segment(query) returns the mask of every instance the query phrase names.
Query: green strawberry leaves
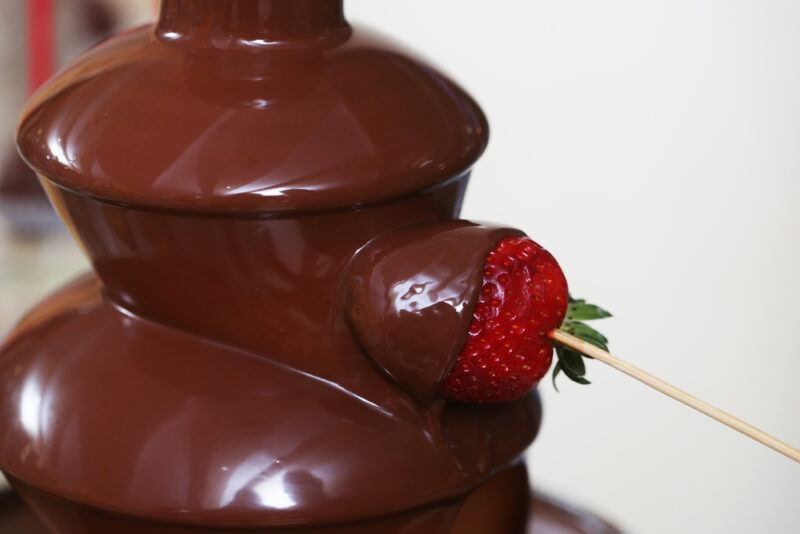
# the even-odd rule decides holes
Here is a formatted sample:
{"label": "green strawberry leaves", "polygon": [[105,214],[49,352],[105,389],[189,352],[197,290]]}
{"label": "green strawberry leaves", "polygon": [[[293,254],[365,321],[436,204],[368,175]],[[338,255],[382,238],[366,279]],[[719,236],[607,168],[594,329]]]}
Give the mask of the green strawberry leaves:
{"label": "green strawberry leaves", "polygon": [[[602,334],[584,322],[585,321],[607,318],[612,316],[609,312],[596,305],[587,303],[582,299],[574,299],[570,296],[566,315],[560,329],[593,345],[608,352],[608,339]],[[587,356],[571,348],[557,344],[555,348],[557,359],[552,371],[552,380],[554,388],[558,391],[556,379],[562,371],[568,378],[580,384],[591,384],[585,377],[586,369],[583,358]]]}
{"label": "green strawberry leaves", "polygon": [[569,296],[569,303],[565,320],[565,322],[572,321],[580,321],[607,318],[612,316],[612,314],[596,305],[587,303],[582,299],[573,299]]}

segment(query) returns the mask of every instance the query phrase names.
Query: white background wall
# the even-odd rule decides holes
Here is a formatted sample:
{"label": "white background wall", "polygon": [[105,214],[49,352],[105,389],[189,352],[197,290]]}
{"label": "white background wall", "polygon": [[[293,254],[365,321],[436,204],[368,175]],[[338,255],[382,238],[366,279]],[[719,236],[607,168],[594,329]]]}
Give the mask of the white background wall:
{"label": "white background wall", "polygon": [[[465,217],[505,222],[525,229],[559,258],[576,295],[589,297],[613,311],[616,317],[602,325],[619,355],[793,443],[800,445],[800,349],[794,339],[800,327],[800,2],[769,0],[642,0],[494,2],[467,0],[347,0],[348,18],[381,28],[425,54],[474,94],[489,116],[492,134],[489,149],[477,165],[465,207]],[[546,421],[529,457],[535,484],[598,509],[634,533],[792,533],[800,531],[796,520],[800,478],[799,465],[597,363],[590,366],[591,387],[562,383],[560,395],[543,382]]]}

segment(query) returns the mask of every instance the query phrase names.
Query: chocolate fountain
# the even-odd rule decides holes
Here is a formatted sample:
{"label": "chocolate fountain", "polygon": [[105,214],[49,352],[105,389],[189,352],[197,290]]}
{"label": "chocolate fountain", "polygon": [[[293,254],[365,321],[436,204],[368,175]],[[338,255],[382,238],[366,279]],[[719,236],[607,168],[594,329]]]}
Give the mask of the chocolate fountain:
{"label": "chocolate fountain", "polygon": [[[25,161],[35,170],[55,208],[91,260],[94,272],[64,287],[26,314],[0,352],[0,467],[20,495],[54,533],[113,533],[291,532],[314,533],[525,533],[531,500],[522,454],[538,433],[541,406],[535,392],[513,402],[485,406],[445,402],[436,392],[466,336],[487,253],[501,238],[519,231],[457,220],[470,170],[487,143],[487,123],[479,107],[460,87],[398,46],[344,21],[341,0],[164,0],[157,24],[119,34],[92,49],[33,96],[19,125],[18,144]],[[606,525],[573,517],[574,532],[612,532]]]}

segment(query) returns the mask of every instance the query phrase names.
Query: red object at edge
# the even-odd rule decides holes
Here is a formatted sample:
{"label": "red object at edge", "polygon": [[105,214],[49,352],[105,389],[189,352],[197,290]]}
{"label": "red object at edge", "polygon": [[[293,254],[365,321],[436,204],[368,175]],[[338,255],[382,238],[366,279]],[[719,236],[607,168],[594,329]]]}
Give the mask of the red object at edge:
{"label": "red object at edge", "polygon": [[28,54],[28,93],[31,94],[50,77],[54,69],[54,36],[53,13],[53,0],[28,0],[27,24]]}

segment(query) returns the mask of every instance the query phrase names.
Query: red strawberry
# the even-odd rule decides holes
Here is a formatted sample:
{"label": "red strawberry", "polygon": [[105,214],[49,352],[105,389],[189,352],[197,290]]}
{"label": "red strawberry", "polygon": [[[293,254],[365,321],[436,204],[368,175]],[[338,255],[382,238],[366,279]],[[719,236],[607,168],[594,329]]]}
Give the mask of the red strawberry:
{"label": "red strawberry", "polygon": [[506,237],[491,251],[486,260],[482,288],[469,329],[468,339],[442,386],[442,394],[451,400],[482,403],[513,400],[522,396],[540,381],[547,371],[552,361],[553,346],[547,335],[551,330],[561,326],[567,312],[568,300],[567,282],[558,264],[551,254],[527,237]]}

